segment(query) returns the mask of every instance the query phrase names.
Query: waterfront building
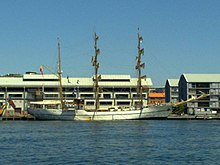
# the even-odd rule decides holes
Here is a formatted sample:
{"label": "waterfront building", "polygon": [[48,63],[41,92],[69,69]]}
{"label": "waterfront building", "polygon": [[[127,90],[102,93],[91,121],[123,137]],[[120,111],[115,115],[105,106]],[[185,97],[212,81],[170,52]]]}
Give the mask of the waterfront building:
{"label": "waterfront building", "polygon": [[182,100],[186,100],[196,96],[197,97],[201,95],[202,93],[209,94],[210,94],[209,97],[204,98],[199,100],[195,100],[191,102],[190,102],[185,105],[186,111],[185,113],[192,114],[212,114],[219,113],[220,111],[219,102],[220,104],[220,74],[182,74],[180,78],[179,85],[179,99]]}
{"label": "waterfront building", "polygon": [[165,102],[165,93],[163,92],[164,93],[159,92],[161,93],[155,92],[150,92],[148,96],[148,101],[149,99],[148,103],[151,105],[158,105],[166,103]]}
{"label": "waterfront building", "polygon": [[155,87],[157,88],[152,88],[149,90],[148,99],[148,104],[151,105],[157,105],[164,104],[165,102],[165,94],[164,89],[165,91],[164,87]]}
{"label": "waterfront building", "polygon": [[[28,101],[35,100],[59,100],[58,96],[59,96],[58,88],[59,84],[58,77],[52,74],[39,74],[30,72],[22,75],[16,74],[12,74],[0,77],[0,105],[4,104],[9,98],[13,101],[15,106],[8,106],[7,111],[12,112],[22,113],[27,110]],[[139,98],[137,94],[137,78],[133,78],[129,75],[101,75],[100,79],[99,84],[101,88],[100,99],[100,108],[105,108],[111,106],[132,106],[139,102]],[[85,108],[90,108],[95,106],[95,101],[93,85],[93,77],[78,78],[74,77],[68,77],[66,78],[62,78],[63,90],[63,95],[65,100],[71,102],[76,97],[85,98],[84,102]],[[145,78],[147,79],[142,79],[143,93],[144,101],[143,99],[144,104],[147,104],[148,89],[152,86],[152,82],[150,78]]]}
{"label": "waterfront building", "polygon": [[166,81],[165,88],[165,102],[168,103],[174,103],[174,104],[178,102],[179,100],[179,91],[178,87],[179,79],[169,79]]}

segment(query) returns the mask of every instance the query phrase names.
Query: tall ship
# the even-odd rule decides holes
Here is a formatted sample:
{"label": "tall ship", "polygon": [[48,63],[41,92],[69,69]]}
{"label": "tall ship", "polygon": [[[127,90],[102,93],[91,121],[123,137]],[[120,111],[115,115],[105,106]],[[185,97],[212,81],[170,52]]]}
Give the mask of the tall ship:
{"label": "tall ship", "polygon": [[[141,57],[144,53],[144,48],[141,48],[141,44],[143,40],[138,31],[138,55],[136,58],[136,70],[138,71],[137,92],[137,96],[139,99],[135,106],[125,107],[127,108],[117,107],[110,107],[107,109],[101,109],[100,107],[99,96],[102,89],[99,85],[99,80],[101,80],[101,75],[98,74],[99,66],[98,60],[98,56],[100,53],[100,49],[98,49],[97,44],[97,40],[98,42],[99,38],[95,33],[95,54],[92,58],[92,65],[94,66],[95,70],[95,74],[93,80],[94,80],[95,104],[95,109],[93,110],[88,110],[84,109],[76,108],[75,119],[76,120],[136,120],[140,119],[159,118],[166,118],[168,115],[168,110],[170,110],[172,106],[171,105],[153,106],[144,106],[143,101],[143,92],[142,79],[146,79],[146,76],[142,76],[141,71],[141,69],[143,69],[145,64],[141,62]],[[81,106],[77,106],[75,107],[80,107]]]}
{"label": "tall ship", "polygon": [[98,57],[100,54],[100,50],[98,47],[98,43],[99,37],[95,32],[94,39],[95,44],[94,46],[95,50],[95,54],[92,58],[92,66],[94,67],[95,73],[93,77],[93,85],[95,100],[95,104],[94,108],[85,108],[84,103],[84,99],[80,98],[77,93],[75,98],[73,104],[68,104],[64,101],[62,91],[62,81],[60,55],[60,45],[58,42],[58,61],[59,65],[57,74],[59,78],[60,100],[56,102],[49,102],[45,100],[41,101],[33,101],[29,103],[28,113],[29,113],[38,119],[43,120],[133,120],[155,118],[165,118],[168,116],[168,112],[171,108],[171,105],[154,106],[150,106],[144,105],[143,98],[143,91],[142,80],[147,78],[141,74],[141,71],[144,67],[144,63],[141,62],[141,57],[144,53],[144,48],[141,48],[141,44],[143,40],[138,31],[138,54],[136,58],[136,70],[138,71],[137,90],[137,97],[139,98],[135,105],[136,106],[110,106],[106,108],[100,108],[100,94],[103,88],[98,84],[102,78],[99,72],[99,66]]}

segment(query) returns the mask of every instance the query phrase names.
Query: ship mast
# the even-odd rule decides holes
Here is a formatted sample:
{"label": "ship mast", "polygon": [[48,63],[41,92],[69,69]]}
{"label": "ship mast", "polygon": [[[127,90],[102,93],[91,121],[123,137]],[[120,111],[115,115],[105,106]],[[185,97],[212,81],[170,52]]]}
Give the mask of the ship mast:
{"label": "ship mast", "polygon": [[100,106],[99,99],[99,94],[100,90],[99,85],[99,80],[101,76],[99,75],[98,74],[99,65],[98,60],[98,55],[100,54],[100,50],[97,46],[97,42],[99,39],[99,38],[95,32],[94,40],[95,42],[94,49],[95,47],[95,54],[92,58],[92,66],[94,66],[95,70],[95,77],[93,78],[94,84],[95,100],[96,100],[95,103],[95,110],[98,110]]}
{"label": "ship mast", "polygon": [[60,49],[60,43],[58,38],[58,66],[57,71],[59,83],[59,94],[61,105],[61,109],[65,108],[64,107],[63,95],[62,86],[62,75],[61,64]]}
{"label": "ship mast", "polygon": [[137,90],[137,95],[139,99],[139,105],[141,109],[143,106],[143,88],[141,80],[144,79],[146,79],[146,75],[143,75],[142,77],[141,69],[143,68],[144,70],[145,64],[146,63],[142,63],[141,60],[142,55],[144,55],[144,48],[141,48],[141,43],[143,42],[143,38],[139,33],[139,27],[138,30],[138,54],[136,58],[136,69],[138,72]]}

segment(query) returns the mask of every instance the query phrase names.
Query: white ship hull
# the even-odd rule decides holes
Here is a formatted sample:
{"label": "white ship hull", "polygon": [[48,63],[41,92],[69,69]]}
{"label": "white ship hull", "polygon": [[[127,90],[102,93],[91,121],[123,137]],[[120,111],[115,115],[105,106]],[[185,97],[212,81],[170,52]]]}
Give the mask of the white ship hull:
{"label": "white ship hull", "polygon": [[33,109],[29,108],[28,111],[28,113],[35,117],[38,120],[74,120],[75,112],[74,108],[73,110],[51,109]]}
{"label": "white ship hull", "polygon": [[39,120],[104,120],[102,121],[109,120],[132,120],[160,118],[167,118],[168,114],[168,108],[170,108],[170,106],[153,106],[151,107],[147,107],[140,110],[133,109],[129,110],[105,111],[88,111],[81,109],[83,110],[73,110],[49,109],[51,110],[45,109],[28,109],[28,113],[29,113]]}
{"label": "white ship hull", "polygon": [[93,112],[89,112],[85,110],[76,110],[75,118],[73,119],[78,120],[135,120],[148,119],[163,118],[167,118],[168,116],[169,111],[168,110],[172,107],[170,106],[153,106],[151,107],[147,107],[140,110],[132,109],[134,110],[125,110],[110,112],[111,111],[106,111],[102,112],[98,111]]}

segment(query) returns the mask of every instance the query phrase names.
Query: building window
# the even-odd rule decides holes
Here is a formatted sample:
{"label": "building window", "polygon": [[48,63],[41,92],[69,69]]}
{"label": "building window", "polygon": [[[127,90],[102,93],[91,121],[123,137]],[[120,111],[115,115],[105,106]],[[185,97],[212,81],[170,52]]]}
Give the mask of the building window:
{"label": "building window", "polygon": [[10,92],[23,92],[24,90],[24,88],[7,88],[7,91]]}
{"label": "building window", "polygon": [[112,106],[112,102],[110,101],[104,101],[106,102],[103,101],[99,103],[101,104],[99,105],[104,106]]}
{"label": "building window", "polygon": [[125,101],[118,101],[117,104],[119,106],[130,106],[130,102],[129,101],[123,102]]}
{"label": "building window", "polygon": [[58,88],[46,88],[42,89],[44,92],[57,92],[58,90]]}
{"label": "building window", "polygon": [[93,92],[93,88],[79,88],[79,92]]}
{"label": "building window", "polygon": [[48,98],[58,98],[58,94],[45,94],[44,96]]}
{"label": "building window", "polygon": [[196,87],[197,85],[197,88],[209,88],[210,86],[210,84],[208,83],[197,83]]}
{"label": "building window", "polygon": [[135,106],[140,105],[140,101],[135,101],[134,104]]}
{"label": "building window", "polygon": [[73,94],[65,94],[64,97],[67,98],[72,98],[73,96]]}
{"label": "building window", "polygon": [[93,94],[80,94],[80,97],[85,98],[93,98]]}
{"label": "building window", "polygon": [[138,98],[138,95],[137,94],[133,94],[133,98],[136,99]]}
{"label": "building window", "polygon": [[207,89],[197,89],[196,92],[197,95],[201,95],[202,93],[209,94],[209,91],[211,90]]}
{"label": "building window", "polygon": [[90,106],[94,106],[94,101],[88,101],[87,100],[86,105]]}
{"label": "building window", "polygon": [[217,83],[213,83],[209,85],[211,86],[209,87],[214,88],[219,88],[219,84]]}
{"label": "building window", "polygon": [[127,99],[128,98],[128,94],[116,94],[116,99]]}
{"label": "building window", "polygon": [[9,94],[9,98],[22,98],[22,94]]}
{"label": "building window", "polygon": [[192,88],[196,88],[196,83],[192,83],[191,86]]}
{"label": "building window", "polygon": [[219,97],[217,96],[210,96],[210,101],[219,101]]}
{"label": "building window", "polygon": [[103,92],[113,92],[114,90],[114,88],[103,88]]}
{"label": "building window", "polygon": [[209,107],[209,102],[198,102],[198,107]]}
{"label": "building window", "polygon": [[114,88],[114,92],[130,92],[130,88]]}
{"label": "building window", "polygon": [[110,99],[111,98],[111,94],[103,94],[103,97],[106,99]]}
{"label": "building window", "polygon": [[[139,98],[138,94],[133,94],[133,98],[135,99]],[[143,98],[146,98],[146,94],[142,94]]]}

